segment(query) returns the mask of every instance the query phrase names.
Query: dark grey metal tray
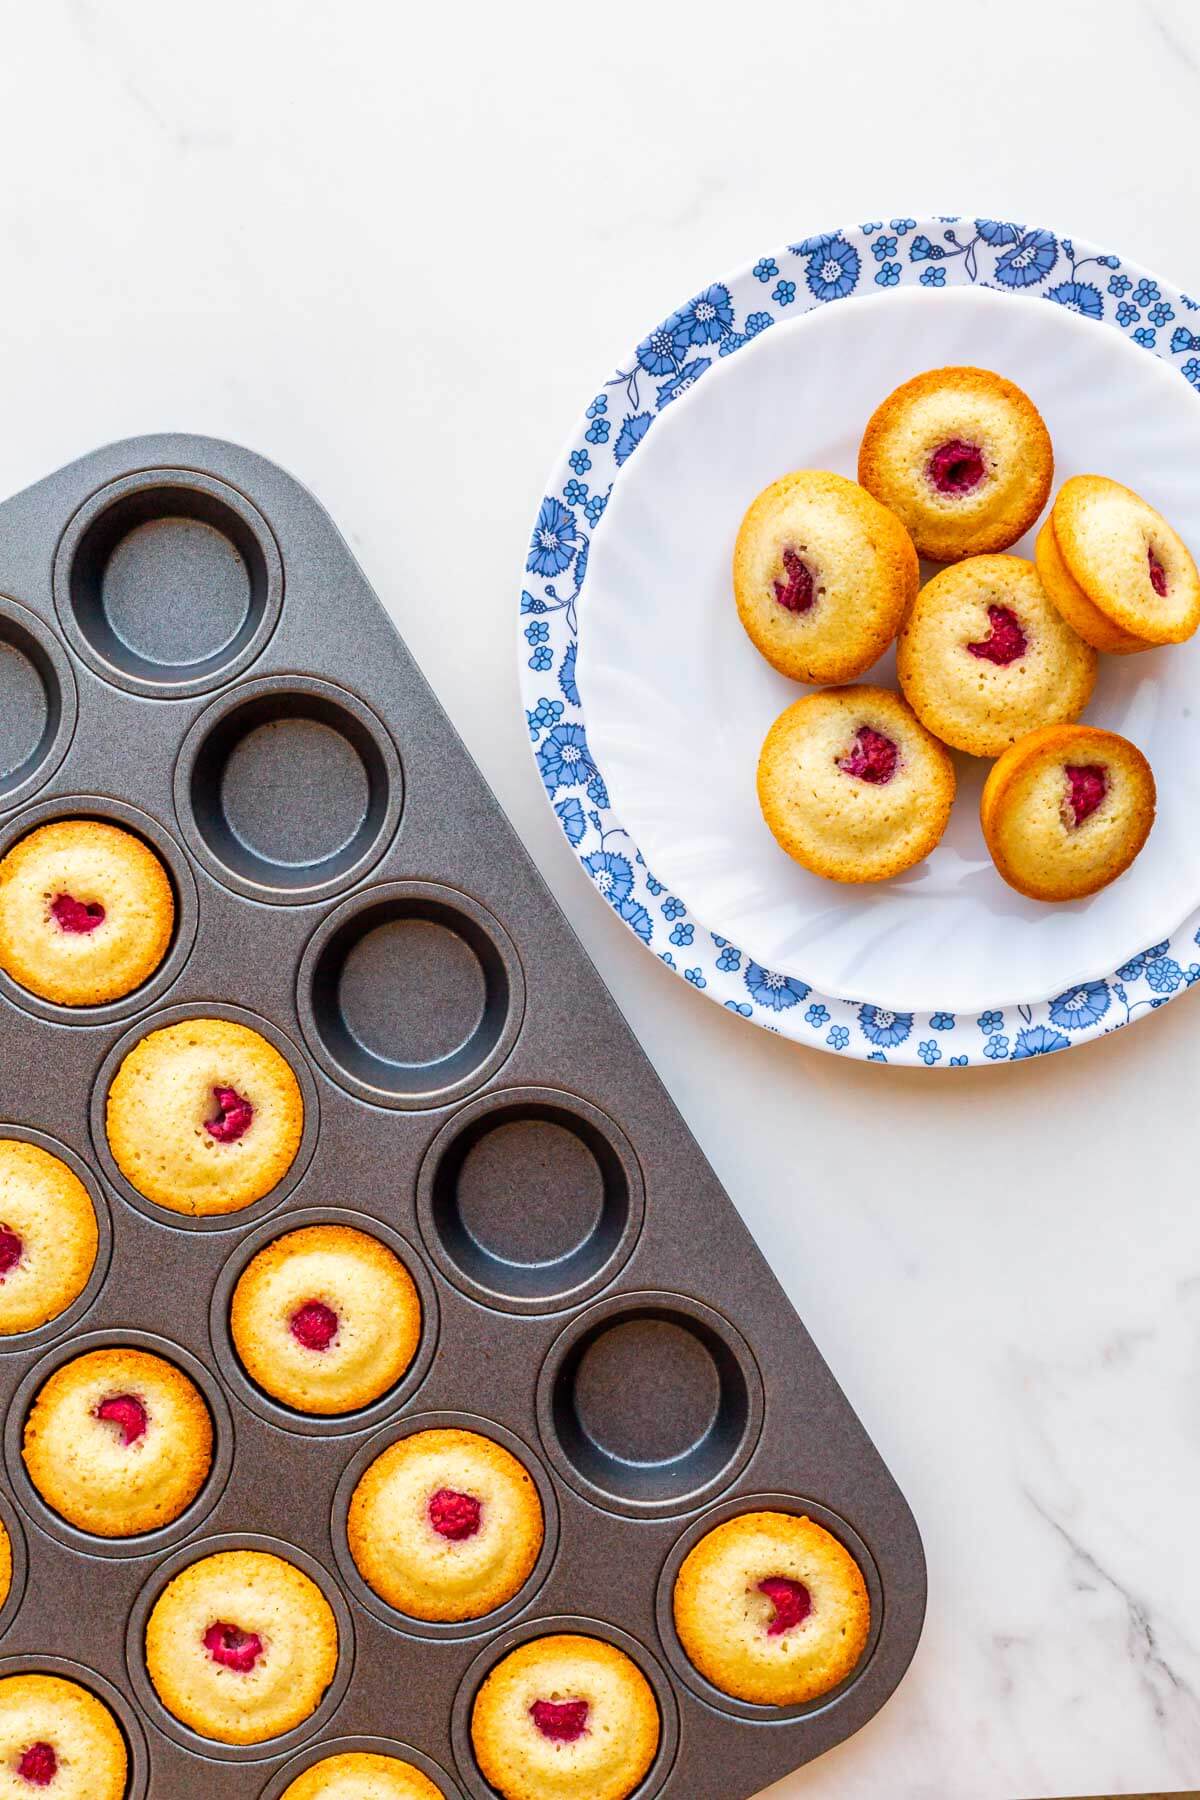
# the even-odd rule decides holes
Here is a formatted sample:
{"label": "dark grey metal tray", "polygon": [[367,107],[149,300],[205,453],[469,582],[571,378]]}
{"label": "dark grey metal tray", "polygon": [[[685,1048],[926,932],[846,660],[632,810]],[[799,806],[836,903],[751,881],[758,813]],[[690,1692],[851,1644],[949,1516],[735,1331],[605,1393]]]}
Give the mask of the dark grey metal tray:
{"label": "dark grey metal tray", "polygon": [[[853,1733],[885,1703],[916,1649],[926,1594],[921,1540],[905,1502],[331,522],[309,494],[277,467],[234,445],[183,435],[127,440],[88,456],[0,506],[0,855],[35,824],[60,815],[108,818],[140,832],[164,858],[177,891],[176,939],[159,973],[116,1004],[69,1012],[0,982],[0,1132],[39,1133],[85,1177],[101,1220],[101,1252],[89,1290],[54,1324],[0,1344],[5,1466],[0,1510],[14,1538],[15,1583],[0,1617],[0,1673],[22,1666],[74,1671],[114,1706],[131,1743],[131,1798],[269,1800],[333,1745],[398,1745],[455,1800],[490,1795],[470,1756],[469,1705],[486,1669],[514,1642],[569,1621],[628,1648],[653,1682],[662,1714],[662,1750],[637,1800],[740,1800]],[[239,1215],[191,1220],[164,1213],[126,1184],[110,1157],[102,1125],[107,1079],[131,1042],[158,1023],[194,1012],[246,1018],[282,1047],[302,1081],[308,1117],[301,1150],[281,1187]],[[683,1555],[707,1525],[764,1499],[826,1522],[865,1568],[875,1625],[864,1662],[839,1692],[786,1714],[727,1701],[691,1668],[672,1633],[670,1586]],[[546,1550],[515,1602],[471,1626],[421,1626],[389,1610],[359,1580],[345,1543],[344,1517],[357,1472],[392,1438],[428,1423],[466,1418],[514,1446],[536,1476],[547,1514]],[[218,1746],[182,1728],[158,1703],[140,1655],[145,1614],[171,1573],[215,1545],[274,1544],[317,1578],[336,1608],[343,1642],[338,1676],[317,1713],[298,1730],[251,1750]],[[361,1221],[399,1248],[425,1300],[425,1339],[410,1372],[382,1402],[340,1420],[297,1416],[253,1387],[232,1353],[226,1316],[232,1283],[253,1252],[284,1228],[327,1217]],[[19,1447],[28,1400],[56,1362],[103,1341],[155,1345],[191,1373],[209,1399],[218,1446],[210,1481],[180,1521],[144,1538],[103,1542],[71,1529],[42,1504],[23,1472]]]}

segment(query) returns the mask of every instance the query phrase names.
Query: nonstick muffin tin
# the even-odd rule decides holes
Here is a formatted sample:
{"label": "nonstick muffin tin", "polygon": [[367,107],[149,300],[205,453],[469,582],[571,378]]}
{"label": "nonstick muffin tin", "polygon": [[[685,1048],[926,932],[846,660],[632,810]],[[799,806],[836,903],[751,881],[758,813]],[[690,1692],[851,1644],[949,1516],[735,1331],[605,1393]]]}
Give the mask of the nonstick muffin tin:
{"label": "nonstick muffin tin", "polygon": [[[85,816],[126,825],[160,853],[176,889],[176,938],[159,972],[126,1000],[65,1010],[0,980],[0,1131],[45,1143],[85,1179],[100,1218],[101,1254],[86,1294],[51,1326],[0,1343],[4,1465],[0,1509],[14,1541],[14,1588],[0,1616],[0,1674],[31,1667],[73,1674],[112,1705],[130,1741],[130,1797],[274,1800],[305,1766],[340,1747],[397,1749],[455,1800],[490,1796],[472,1758],[468,1716],[477,1686],[506,1649],[538,1633],[577,1628],[625,1647],[652,1682],[662,1717],[661,1749],[638,1800],[740,1800],[853,1733],[886,1701],[915,1651],[926,1597],[921,1541],[905,1502],[327,515],[289,475],[246,450],[200,437],[160,436],[117,443],[75,463],[0,507],[0,854],[46,819]],[[807,1512],[843,1539],[865,1570],[875,1622],[865,1659],[841,1691],[788,1713],[732,1702],[696,1674],[673,1635],[670,1585],[687,1549],[710,1524],[761,1504]],[[193,1219],[162,1211],[123,1180],[104,1137],[110,1075],[146,1030],[189,1014],[244,1019],[278,1046],[298,1074],[307,1110],[301,1150],[280,1186],[242,1213]],[[467,1625],[422,1625],[392,1611],[358,1578],[344,1535],[348,1500],[362,1468],[398,1435],[445,1422],[475,1425],[515,1451],[534,1475],[546,1510],[546,1545],[527,1585],[509,1606]],[[173,1573],[215,1547],[273,1547],[315,1578],[333,1604],[342,1638],[338,1674],[315,1715],[281,1739],[237,1750],[193,1735],[160,1706],[144,1669],[142,1640],[148,1609]],[[234,1356],[227,1322],[231,1288],[252,1254],[286,1228],[327,1219],[362,1224],[398,1250],[422,1293],[425,1335],[411,1369],[382,1401],[342,1418],[301,1417],[254,1387]],[[59,1362],[99,1344],[138,1344],[174,1359],[203,1389],[216,1427],[213,1473],[190,1509],[170,1527],[132,1540],[98,1540],[68,1526],[38,1499],[19,1455],[31,1396]],[[431,603],[460,631],[451,582]]]}

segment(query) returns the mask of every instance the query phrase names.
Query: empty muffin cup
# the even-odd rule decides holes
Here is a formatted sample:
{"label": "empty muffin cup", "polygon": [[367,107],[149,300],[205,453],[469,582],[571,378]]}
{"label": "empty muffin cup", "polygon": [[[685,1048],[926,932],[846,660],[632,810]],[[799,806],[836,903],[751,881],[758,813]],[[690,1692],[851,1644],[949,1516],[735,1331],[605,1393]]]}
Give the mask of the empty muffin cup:
{"label": "empty muffin cup", "polygon": [[760,1373],[747,1343],[729,1322],[713,1310],[681,1294],[649,1293],[617,1296],[588,1310],[569,1325],[552,1347],[540,1374],[537,1398],[538,1422],[545,1450],[564,1479],[595,1504],[617,1513],[652,1517],[683,1511],[730,1483],[752,1455],[763,1421],[763,1391]]}
{"label": "empty muffin cup", "polygon": [[345,902],[322,923],[304,952],[298,978],[298,1013],[309,1048],[331,1077],[358,1097],[384,1106],[418,1109],[445,1105],[476,1087],[499,1068],[514,1045],[524,1012],[524,980],[514,945],[498,921],[469,895],[430,882],[389,883]]}
{"label": "empty muffin cup", "polygon": [[329,683],[312,678],[284,677],[248,684],[213,704],[194,724],[183,744],[175,779],[176,808],[182,830],[195,853],[221,882],[249,898],[306,904],[339,892],[365,874],[387,847],[401,810],[401,768],[392,740],[374,713],[353,695]]}
{"label": "empty muffin cup", "polygon": [[50,778],[66,751],[75,727],[77,708],[76,686],[68,661],[50,634],[32,614],[13,601],[0,597],[0,809],[18,804]]}
{"label": "empty muffin cup", "polygon": [[74,649],[105,678],[135,693],[159,697],[179,697],[205,692],[243,670],[260,652],[275,627],[282,602],[283,572],[276,540],[262,515],[238,491],[211,477],[181,468],[139,471],[100,490],[73,516],[59,545],[54,568],[55,601],[62,625]]}

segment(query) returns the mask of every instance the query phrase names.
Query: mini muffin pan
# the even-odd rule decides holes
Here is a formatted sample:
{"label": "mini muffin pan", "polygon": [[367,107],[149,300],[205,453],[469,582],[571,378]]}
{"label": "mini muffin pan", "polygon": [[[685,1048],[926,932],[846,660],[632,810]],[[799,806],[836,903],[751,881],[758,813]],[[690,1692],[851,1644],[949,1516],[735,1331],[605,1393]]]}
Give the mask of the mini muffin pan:
{"label": "mini muffin pan", "polygon": [[[583,1630],[621,1646],[646,1672],[661,1709],[661,1748],[636,1800],[742,1800],[853,1733],[885,1703],[914,1653],[926,1602],[923,1549],[904,1500],[326,514],[290,476],[248,451],[199,437],[137,438],[99,451],[0,506],[0,854],[42,821],[71,815],[112,821],[140,834],[161,855],[177,894],[175,939],[157,975],[124,1001],[88,1010],[44,1004],[0,976],[0,1129],[62,1154],[96,1200],[102,1248],[81,1300],[49,1326],[0,1341],[4,1463],[0,1512],[14,1540],[14,1587],[0,1614],[0,1673],[30,1667],[71,1674],[111,1703],[130,1744],[130,1800],[275,1800],[304,1768],[339,1749],[370,1748],[409,1758],[452,1800],[488,1800],[469,1742],[473,1695],[501,1654],[542,1631]],[[670,1582],[705,1526],[767,1503],[811,1514],[844,1540],[862,1564],[873,1602],[873,1635],[859,1667],[836,1693],[793,1711],[739,1705],[692,1670],[673,1632]],[[269,1037],[297,1072],[307,1109],[302,1147],[281,1185],[243,1213],[196,1219],[165,1212],[132,1189],[115,1166],[103,1131],[107,1087],[124,1054],[151,1028],[189,1015],[240,1019]],[[407,1432],[449,1422],[488,1432],[526,1463],[543,1498],[547,1541],[524,1590],[489,1617],[449,1628],[408,1621],[365,1588],[349,1556],[345,1519],[355,1481],[374,1456]],[[338,1672],[317,1713],[285,1736],[247,1748],[223,1747],[184,1728],[158,1703],[141,1655],[146,1616],[169,1578],[197,1556],[237,1546],[274,1549],[313,1576],[333,1604],[341,1632]],[[176,1361],[204,1391],[216,1428],[213,1472],[187,1513],[161,1532],[102,1542],[59,1521],[29,1485],[20,1456],[24,1417],[42,1381],[67,1357],[99,1344],[140,1344]],[[327,1220],[373,1230],[405,1260],[423,1299],[423,1342],[397,1388],[358,1413],[323,1419],[294,1413],[256,1388],[239,1364],[228,1332],[231,1291],[251,1255],[289,1228]]]}

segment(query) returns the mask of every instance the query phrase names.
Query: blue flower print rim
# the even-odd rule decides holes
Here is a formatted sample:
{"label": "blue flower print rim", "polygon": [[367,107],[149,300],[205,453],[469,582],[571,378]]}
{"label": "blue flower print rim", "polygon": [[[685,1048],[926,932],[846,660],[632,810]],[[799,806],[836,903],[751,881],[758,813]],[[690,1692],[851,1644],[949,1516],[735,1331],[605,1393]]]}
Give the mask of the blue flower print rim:
{"label": "blue flower print rim", "polygon": [[586,713],[576,680],[578,620],[592,537],[600,530],[614,486],[659,414],[705,375],[718,357],[747,353],[775,322],[853,297],[917,285],[935,293],[965,286],[1046,299],[1131,339],[1200,391],[1200,303],[1122,258],[1049,230],[1008,221],[947,217],[874,221],[802,239],[703,289],[649,331],[589,402],[547,487],[531,531],[521,590],[519,636],[522,698],[537,772],[566,839],[599,893],[645,946],[689,985],[732,1012],[782,1036],[841,1056],[929,1069],[1016,1062],[1072,1048],[1145,1017],[1200,980],[1200,910],[1170,938],[1141,950],[1118,968],[1035,1004],[1014,1003],[969,1016],[941,1010],[910,1014],[817,992],[800,977],[773,972],[695,920],[684,901],[657,880],[612,809],[602,773],[588,749]]}

